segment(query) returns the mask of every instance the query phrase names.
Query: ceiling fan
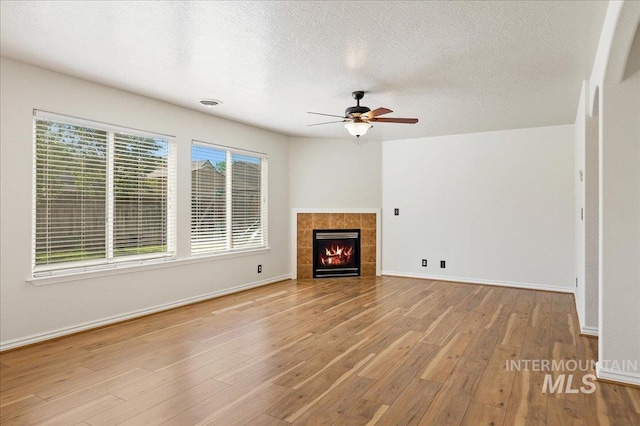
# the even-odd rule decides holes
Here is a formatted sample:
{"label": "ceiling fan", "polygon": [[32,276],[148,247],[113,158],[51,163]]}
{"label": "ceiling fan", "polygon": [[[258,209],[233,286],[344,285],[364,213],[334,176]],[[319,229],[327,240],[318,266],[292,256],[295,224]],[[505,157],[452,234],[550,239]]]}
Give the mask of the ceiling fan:
{"label": "ceiling fan", "polygon": [[311,114],[341,118],[343,120],[312,124],[308,126],[320,125],[343,122],[350,134],[358,138],[363,135],[372,127],[372,123],[376,122],[385,123],[395,123],[414,124],[418,122],[418,118],[380,118],[380,116],[393,112],[392,110],[382,107],[372,110],[365,106],[360,106],[360,100],[364,97],[365,91],[354,91],[351,96],[357,101],[357,105],[346,109],[344,116],[313,112],[307,112]]}

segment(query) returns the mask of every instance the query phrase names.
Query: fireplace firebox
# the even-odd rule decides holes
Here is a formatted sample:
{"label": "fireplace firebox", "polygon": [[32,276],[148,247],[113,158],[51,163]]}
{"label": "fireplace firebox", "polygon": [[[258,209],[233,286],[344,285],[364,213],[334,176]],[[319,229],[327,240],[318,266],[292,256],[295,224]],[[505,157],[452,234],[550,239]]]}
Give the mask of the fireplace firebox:
{"label": "fireplace firebox", "polygon": [[326,230],[313,230],[313,278],[360,276],[361,271],[360,252],[360,229],[330,229]]}

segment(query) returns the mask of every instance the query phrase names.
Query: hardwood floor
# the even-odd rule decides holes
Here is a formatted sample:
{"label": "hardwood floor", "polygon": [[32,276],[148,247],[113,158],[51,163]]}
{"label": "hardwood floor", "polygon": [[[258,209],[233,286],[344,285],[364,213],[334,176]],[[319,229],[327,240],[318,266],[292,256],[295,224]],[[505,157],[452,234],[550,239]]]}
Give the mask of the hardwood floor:
{"label": "hardwood floor", "polygon": [[[28,424],[91,425],[198,425],[276,425],[299,424],[376,425],[501,425],[640,424],[640,389],[596,381],[594,393],[542,392],[547,371],[507,368],[507,360],[596,360],[597,340],[579,335],[572,295],[478,285],[387,277],[288,281],[0,354],[0,421],[1,425]],[[563,373],[573,376],[573,390],[579,388],[593,371],[558,371],[550,373],[554,381]]]}

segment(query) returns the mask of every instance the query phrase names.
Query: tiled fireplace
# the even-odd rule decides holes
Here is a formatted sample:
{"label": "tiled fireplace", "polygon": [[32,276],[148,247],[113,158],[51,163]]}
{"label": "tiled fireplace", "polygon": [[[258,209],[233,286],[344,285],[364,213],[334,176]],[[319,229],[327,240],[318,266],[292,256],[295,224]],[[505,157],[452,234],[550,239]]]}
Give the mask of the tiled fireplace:
{"label": "tiled fireplace", "polygon": [[376,243],[377,239],[376,232],[377,222],[375,213],[297,213],[297,236],[296,240],[297,250],[297,279],[309,279],[313,277],[313,230],[360,230],[360,275],[364,277],[374,277],[376,273]]}

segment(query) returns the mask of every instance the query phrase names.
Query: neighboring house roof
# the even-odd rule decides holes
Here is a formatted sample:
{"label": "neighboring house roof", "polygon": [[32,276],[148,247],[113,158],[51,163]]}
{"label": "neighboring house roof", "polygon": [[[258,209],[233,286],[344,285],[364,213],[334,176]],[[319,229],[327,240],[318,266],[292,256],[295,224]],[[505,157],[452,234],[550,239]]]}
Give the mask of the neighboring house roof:
{"label": "neighboring house roof", "polygon": [[208,168],[212,169],[217,170],[212,164],[209,160],[199,160],[195,161],[191,161],[191,171],[194,171],[199,170],[204,168]]}
{"label": "neighboring house roof", "polygon": [[[217,170],[215,166],[208,160],[198,160],[191,162],[191,170],[192,172],[201,170],[206,169],[210,169],[224,177],[224,174]],[[161,178],[167,176],[167,172],[166,168],[159,168],[148,174],[148,178]]]}
{"label": "neighboring house roof", "polygon": [[[247,162],[238,161],[233,163],[233,174],[237,179],[234,187],[239,190],[255,191],[260,192],[260,168],[258,164],[249,163]],[[223,179],[225,178],[225,174],[221,172],[208,160],[191,161],[191,172],[200,171],[208,171],[218,175]],[[167,176],[167,172],[166,168],[159,168],[148,174],[148,178],[164,178]],[[237,176],[242,176],[244,179],[238,179]]]}

